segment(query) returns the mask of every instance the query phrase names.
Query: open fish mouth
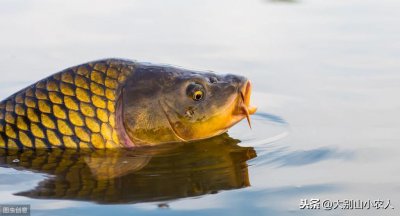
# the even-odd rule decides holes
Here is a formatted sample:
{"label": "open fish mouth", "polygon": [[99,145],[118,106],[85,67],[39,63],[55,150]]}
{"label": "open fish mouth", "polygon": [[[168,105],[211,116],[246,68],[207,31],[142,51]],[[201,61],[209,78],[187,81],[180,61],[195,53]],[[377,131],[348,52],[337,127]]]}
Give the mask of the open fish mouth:
{"label": "open fish mouth", "polygon": [[250,105],[250,102],[252,90],[252,86],[250,81],[247,81],[245,85],[244,85],[242,89],[239,89],[239,93],[240,95],[241,101],[239,101],[239,113],[245,115],[246,118],[248,122],[250,128],[252,128],[251,122],[250,115],[254,114],[257,110],[257,108]]}

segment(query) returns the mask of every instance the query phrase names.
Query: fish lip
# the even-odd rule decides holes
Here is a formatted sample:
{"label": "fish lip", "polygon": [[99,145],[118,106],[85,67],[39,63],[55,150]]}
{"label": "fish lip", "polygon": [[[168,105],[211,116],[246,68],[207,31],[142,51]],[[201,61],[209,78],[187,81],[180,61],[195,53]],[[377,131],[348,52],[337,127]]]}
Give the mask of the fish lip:
{"label": "fish lip", "polygon": [[242,112],[242,108],[244,105],[250,115],[254,114],[257,110],[257,107],[252,106],[250,105],[251,101],[252,85],[251,81],[249,80],[247,80],[243,86],[237,91],[239,91],[240,99],[241,99],[239,103],[238,104],[240,112],[241,110],[240,114],[246,114]]}
{"label": "fish lip", "polygon": [[252,89],[251,81],[247,80],[246,80],[245,84],[240,88],[238,89],[239,99],[238,97],[237,110],[236,108],[237,112],[233,114],[235,115],[242,118],[246,118],[250,129],[252,129],[251,118],[250,120],[250,115],[254,114],[257,110],[257,108],[255,107],[250,106],[250,101]]}

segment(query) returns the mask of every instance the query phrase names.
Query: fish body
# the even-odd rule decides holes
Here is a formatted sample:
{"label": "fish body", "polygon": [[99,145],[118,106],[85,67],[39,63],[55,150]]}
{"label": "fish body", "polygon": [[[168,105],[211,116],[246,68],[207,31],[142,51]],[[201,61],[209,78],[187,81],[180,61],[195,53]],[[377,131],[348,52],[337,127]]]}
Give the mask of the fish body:
{"label": "fish body", "polygon": [[14,94],[0,103],[0,148],[9,149],[43,149],[47,148],[74,149],[96,149],[125,148],[174,142],[185,142],[208,138],[224,133],[230,127],[242,119],[255,112],[255,108],[249,107],[251,90],[250,85],[246,78],[232,75],[220,76],[207,72],[192,71],[170,66],[147,64],[133,61],[117,59],[106,59],[71,67],[42,80]]}
{"label": "fish body", "polygon": [[100,149],[121,147],[115,127],[115,107],[119,88],[135,70],[135,62],[113,59],[108,59],[81,65],[64,70],[38,82],[14,94],[0,103],[0,147],[11,149],[62,148],[93,148]]}

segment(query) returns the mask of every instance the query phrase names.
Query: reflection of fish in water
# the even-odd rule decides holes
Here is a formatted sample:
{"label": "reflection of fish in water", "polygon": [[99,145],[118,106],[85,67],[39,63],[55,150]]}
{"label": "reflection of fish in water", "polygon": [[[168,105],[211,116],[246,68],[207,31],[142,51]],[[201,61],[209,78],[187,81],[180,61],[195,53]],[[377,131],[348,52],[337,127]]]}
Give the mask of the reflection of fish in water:
{"label": "reflection of fish in water", "polygon": [[245,77],[233,75],[217,75],[213,73],[193,71],[165,65],[156,65],[116,59],[106,59],[85,64],[70,68],[40,81],[20,91],[0,103],[0,148],[16,149],[71,148],[75,149],[80,148],[102,149],[109,148],[130,147],[142,145],[155,145],[164,143],[199,140],[219,135],[225,132],[232,126],[246,117],[250,123],[249,116],[257,110],[250,106],[251,84]]}
{"label": "reflection of fish in water", "polygon": [[[133,203],[159,201],[188,197],[198,196],[217,192],[221,190],[231,190],[250,186],[246,161],[257,156],[254,149],[241,147],[237,145],[239,141],[231,138],[225,134],[205,141],[183,144],[175,143],[155,147],[139,148],[132,150],[110,150],[86,152],[78,152],[70,150],[35,151],[15,152],[9,151],[0,158],[2,166],[48,174],[52,176],[42,182],[33,190],[16,194],[33,198],[48,199],[83,200],[101,203]],[[18,159],[18,163],[12,162]]]}

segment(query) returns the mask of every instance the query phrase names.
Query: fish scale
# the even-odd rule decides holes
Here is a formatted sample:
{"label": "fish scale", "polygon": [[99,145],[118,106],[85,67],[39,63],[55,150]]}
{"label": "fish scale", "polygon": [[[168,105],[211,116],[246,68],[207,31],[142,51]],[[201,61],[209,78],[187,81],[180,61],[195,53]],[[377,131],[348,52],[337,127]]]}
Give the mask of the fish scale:
{"label": "fish scale", "polygon": [[135,68],[134,62],[116,59],[106,59],[69,68],[36,83],[11,96],[0,103],[0,148],[14,149],[59,148],[94,148],[99,149],[120,147],[117,132],[115,128],[115,107],[119,88],[125,82],[126,78],[134,72]]}

